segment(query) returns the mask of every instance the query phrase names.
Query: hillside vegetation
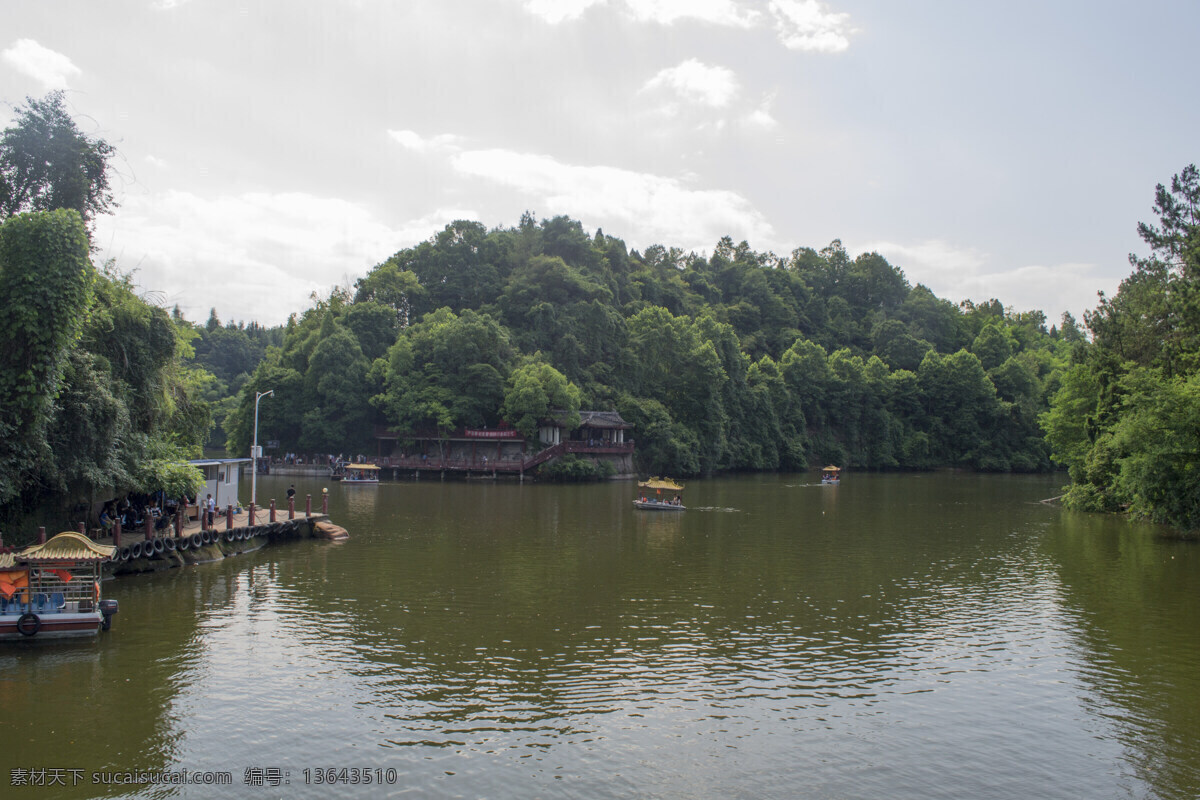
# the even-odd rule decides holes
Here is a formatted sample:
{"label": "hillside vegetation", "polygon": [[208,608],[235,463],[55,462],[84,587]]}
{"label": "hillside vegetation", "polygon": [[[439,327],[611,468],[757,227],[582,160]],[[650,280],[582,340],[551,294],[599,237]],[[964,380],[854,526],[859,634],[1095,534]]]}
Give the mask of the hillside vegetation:
{"label": "hillside vegetation", "polygon": [[801,469],[820,462],[867,469],[918,469],[947,466],[1003,471],[1048,470],[1052,461],[1038,421],[1083,335],[1070,317],[1048,330],[1041,312],[1007,312],[999,301],[958,306],[939,298],[874,252],[852,257],[837,240],[821,251],[801,247],[785,258],[722,238],[709,258],[659,246],[631,252],[622,241],[564,216],[538,221],[527,214],[516,227],[489,230],[477,222],[456,221],[428,241],[393,254],[350,289],[339,290],[287,323],[281,346],[269,348],[245,386],[240,405],[225,420],[232,450],[245,453],[250,443],[255,391],[276,391],[260,408],[260,438],[277,439],[282,449],[306,452],[373,452],[373,424],[425,431],[509,423],[525,429],[553,408],[616,410],[634,426],[640,469],[687,476],[723,470]]}

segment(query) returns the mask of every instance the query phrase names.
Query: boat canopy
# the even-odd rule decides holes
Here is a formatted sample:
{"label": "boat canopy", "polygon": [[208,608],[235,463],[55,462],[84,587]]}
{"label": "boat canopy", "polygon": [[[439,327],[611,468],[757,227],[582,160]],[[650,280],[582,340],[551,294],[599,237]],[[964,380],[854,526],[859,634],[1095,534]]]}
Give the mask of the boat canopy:
{"label": "boat canopy", "polygon": [[348,470],[378,471],[381,467],[371,464],[345,464],[344,468]]}
{"label": "boat canopy", "polygon": [[822,471],[825,472],[840,472],[840,467],[834,466],[825,466]]}
{"label": "boat canopy", "polygon": [[685,488],[668,478],[663,478],[653,477],[646,481],[642,481],[638,483],[639,488],[656,490],[681,491]]}
{"label": "boat canopy", "polygon": [[99,545],[80,533],[67,531],[59,533],[43,544],[35,545],[26,548],[15,555],[15,560],[19,562],[34,563],[59,562],[63,561],[78,562],[100,562],[110,559],[117,548],[111,546]]}

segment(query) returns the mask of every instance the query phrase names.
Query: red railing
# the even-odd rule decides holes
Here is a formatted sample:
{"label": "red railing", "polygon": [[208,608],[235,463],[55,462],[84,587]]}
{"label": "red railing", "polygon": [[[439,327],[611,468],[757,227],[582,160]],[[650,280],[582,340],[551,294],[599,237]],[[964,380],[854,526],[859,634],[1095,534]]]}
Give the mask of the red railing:
{"label": "red railing", "polygon": [[382,467],[421,470],[525,472],[553,458],[569,453],[620,454],[633,453],[634,442],[591,442],[569,440],[543,449],[535,454],[518,458],[504,457],[497,459],[477,454],[471,457],[447,458],[425,455],[399,456],[377,459],[376,463]]}

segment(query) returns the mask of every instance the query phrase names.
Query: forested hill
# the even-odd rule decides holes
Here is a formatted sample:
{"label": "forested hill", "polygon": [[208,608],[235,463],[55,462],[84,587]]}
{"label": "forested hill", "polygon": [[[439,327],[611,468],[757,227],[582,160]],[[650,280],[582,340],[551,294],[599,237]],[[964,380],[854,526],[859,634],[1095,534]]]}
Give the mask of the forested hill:
{"label": "forested hill", "polygon": [[551,408],[615,409],[634,425],[640,470],[683,475],[729,470],[800,469],[818,463],[873,469],[956,467],[1029,471],[1052,467],[1038,422],[1082,333],[1068,316],[1049,330],[1042,312],[1012,313],[996,301],[958,306],[908,282],[902,271],[874,252],[853,256],[837,240],[821,251],[801,247],[785,258],[722,238],[709,259],[654,245],[641,254],[600,230],[590,236],[579,222],[564,216],[538,221],[526,214],[516,227],[489,230],[477,222],[456,221],[425,243],[397,252],[359,281],[289,321],[280,347],[268,348],[226,421],[232,452],[248,450],[256,391],[275,391],[260,407],[260,439],[276,439],[283,450],[374,453],[373,424],[427,430],[510,423],[527,430]]}

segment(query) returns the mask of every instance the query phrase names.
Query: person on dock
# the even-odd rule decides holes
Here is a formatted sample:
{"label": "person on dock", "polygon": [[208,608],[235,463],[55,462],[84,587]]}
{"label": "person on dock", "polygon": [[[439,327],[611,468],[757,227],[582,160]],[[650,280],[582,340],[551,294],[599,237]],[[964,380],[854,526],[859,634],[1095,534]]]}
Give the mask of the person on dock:
{"label": "person on dock", "polygon": [[207,514],[207,527],[211,529],[213,525],[215,512],[215,501],[212,495],[207,494],[205,511]]}

